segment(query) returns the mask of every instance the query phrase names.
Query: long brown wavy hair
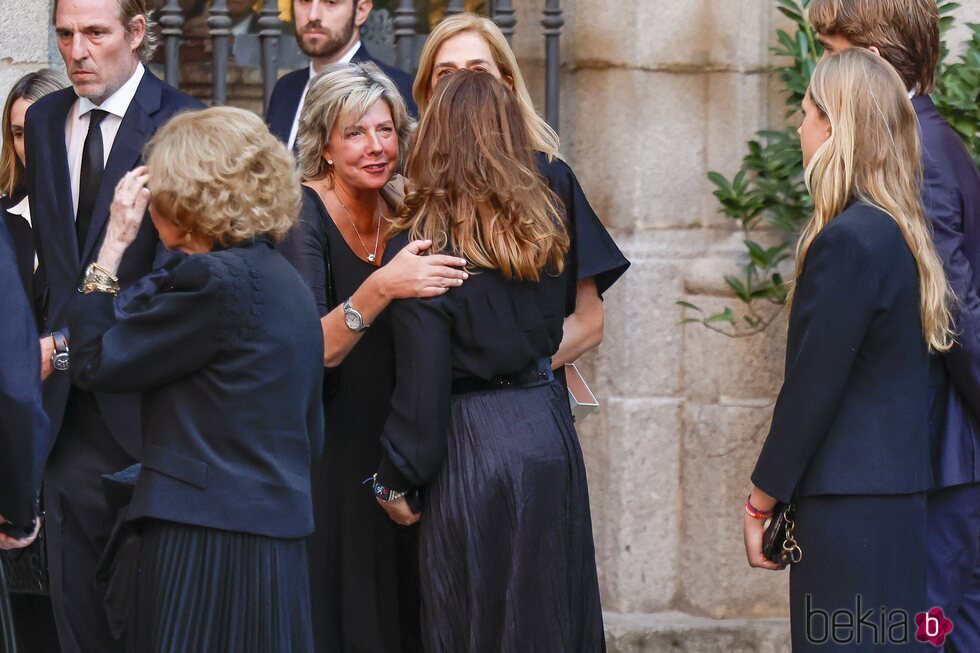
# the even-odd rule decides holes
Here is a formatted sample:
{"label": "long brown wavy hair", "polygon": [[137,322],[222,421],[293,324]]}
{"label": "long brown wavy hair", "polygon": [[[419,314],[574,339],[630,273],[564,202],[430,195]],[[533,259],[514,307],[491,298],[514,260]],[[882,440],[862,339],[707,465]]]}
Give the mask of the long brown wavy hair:
{"label": "long brown wavy hair", "polygon": [[408,193],[393,223],[394,231],[409,231],[412,239],[432,239],[432,252],[448,251],[466,258],[473,267],[499,270],[507,278],[538,281],[542,273],[561,273],[570,241],[558,201],[538,173],[530,131],[514,94],[488,73],[463,70],[440,81],[417,132],[407,161]]}

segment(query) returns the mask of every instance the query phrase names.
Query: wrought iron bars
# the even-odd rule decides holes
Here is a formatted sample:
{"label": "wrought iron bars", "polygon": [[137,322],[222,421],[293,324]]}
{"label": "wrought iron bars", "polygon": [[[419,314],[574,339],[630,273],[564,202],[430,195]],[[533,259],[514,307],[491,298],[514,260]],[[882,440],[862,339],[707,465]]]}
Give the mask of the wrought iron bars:
{"label": "wrought iron bars", "polygon": [[258,22],[259,32],[259,37],[261,41],[261,61],[263,81],[263,108],[268,107],[277,78],[278,51],[281,32],[281,21],[279,17],[278,0],[265,0]]}
{"label": "wrought iron bars", "polygon": [[183,13],[178,0],[168,0],[160,12],[161,32],[164,42],[165,79],[167,83],[175,88],[179,86],[179,48],[184,20]]}
{"label": "wrought iron bars", "polygon": [[500,27],[508,42],[512,42],[516,21],[515,13],[512,0],[495,0],[492,7],[492,20]]}
{"label": "wrought iron bars", "polygon": [[561,29],[564,23],[559,0],[546,0],[543,12],[544,17],[541,23],[544,28],[546,72],[545,77],[545,119],[557,132],[559,127],[559,107],[560,89],[559,85],[560,59],[560,39]]}
{"label": "wrought iron bars", "polygon": [[413,0],[400,0],[395,12],[393,21],[395,29],[396,65],[403,70],[412,71],[415,67],[415,52],[416,16]]}
{"label": "wrought iron bars", "polygon": [[227,77],[229,53],[229,39],[231,23],[226,0],[213,0],[207,23],[209,27],[212,41],[212,104],[216,106],[225,104],[227,97]]}

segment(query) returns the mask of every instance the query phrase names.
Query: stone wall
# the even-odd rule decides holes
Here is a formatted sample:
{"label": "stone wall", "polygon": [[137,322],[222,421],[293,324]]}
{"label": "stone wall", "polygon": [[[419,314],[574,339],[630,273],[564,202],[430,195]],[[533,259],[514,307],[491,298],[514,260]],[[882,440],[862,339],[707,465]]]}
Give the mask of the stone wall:
{"label": "stone wall", "polygon": [[[741,511],[751,468],[765,434],[781,374],[785,322],[778,318],[766,334],[736,341],[693,326],[679,327],[682,312],[674,300],[686,298],[711,309],[729,301],[720,277],[737,266],[741,237],[718,212],[706,174],[711,169],[730,175],[738,167],[746,142],[756,130],[782,124],[783,108],[776,81],[768,78],[774,29],[782,20],[773,0],[563,0],[561,130],[564,148],[592,203],[634,265],[626,277],[606,295],[606,343],[583,364],[604,407],[581,425],[580,433],[589,466],[596,544],[611,651],[787,651],[787,575],[750,570],[745,563],[741,540]],[[48,33],[49,0],[3,0],[0,13],[0,99],[19,75],[51,62],[61,65]],[[544,49],[539,24],[544,0],[519,1],[515,47],[541,109]],[[961,0],[960,21],[980,21],[980,0]],[[962,28],[949,38],[953,44],[964,40]]]}
{"label": "stone wall", "polygon": [[56,60],[56,67],[63,69],[56,50],[51,47],[50,16],[49,0],[9,0],[0,4],[0,108],[14,82],[27,73],[49,65],[49,61]]}

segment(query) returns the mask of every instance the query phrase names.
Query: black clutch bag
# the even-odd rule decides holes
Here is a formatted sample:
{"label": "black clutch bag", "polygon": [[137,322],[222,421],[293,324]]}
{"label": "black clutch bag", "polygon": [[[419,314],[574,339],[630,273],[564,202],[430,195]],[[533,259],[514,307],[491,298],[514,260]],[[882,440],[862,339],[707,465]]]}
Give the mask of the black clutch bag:
{"label": "black clutch bag", "polygon": [[773,515],[765,532],[763,540],[763,554],[768,560],[782,565],[797,564],[802,560],[803,553],[794,536],[795,522],[795,504],[778,502],[773,510]]}

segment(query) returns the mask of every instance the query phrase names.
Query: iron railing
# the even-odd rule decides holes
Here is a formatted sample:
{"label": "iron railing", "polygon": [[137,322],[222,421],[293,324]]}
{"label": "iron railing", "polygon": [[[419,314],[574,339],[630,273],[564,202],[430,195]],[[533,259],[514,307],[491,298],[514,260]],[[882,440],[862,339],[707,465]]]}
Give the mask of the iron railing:
{"label": "iron railing", "polygon": [[[384,10],[375,10],[376,21],[390,21],[393,25],[388,53],[376,53],[380,58],[390,60],[403,70],[414,72],[425,36],[417,34],[417,19],[413,0],[399,0],[392,20]],[[559,118],[560,35],[564,23],[560,0],[546,0],[541,23],[545,42],[545,118],[557,131]],[[231,23],[226,0],[212,0],[207,20],[211,50],[211,101],[215,106],[227,103]],[[267,106],[278,75],[282,41],[294,38],[282,32],[278,0],[265,0],[258,18],[258,34],[248,36],[258,40],[264,102]],[[161,34],[164,42],[164,72],[166,81],[174,87],[180,87],[180,46],[185,19],[178,0],[167,0],[160,11]],[[517,24],[512,0],[490,0],[489,15],[500,27],[509,42],[512,38]],[[464,0],[449,0],[446,11],[447,16],[464,12]]]}

